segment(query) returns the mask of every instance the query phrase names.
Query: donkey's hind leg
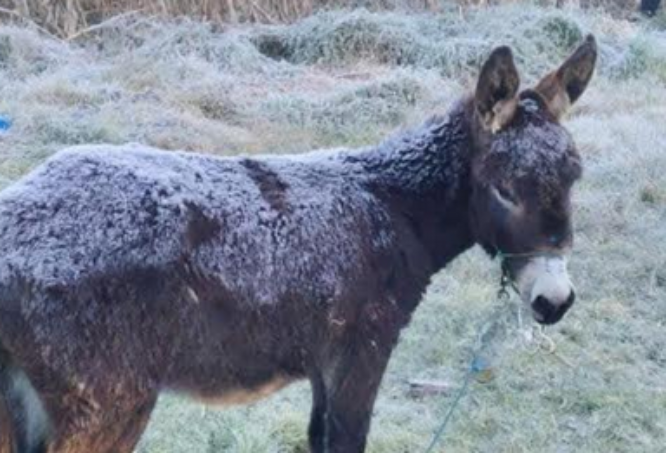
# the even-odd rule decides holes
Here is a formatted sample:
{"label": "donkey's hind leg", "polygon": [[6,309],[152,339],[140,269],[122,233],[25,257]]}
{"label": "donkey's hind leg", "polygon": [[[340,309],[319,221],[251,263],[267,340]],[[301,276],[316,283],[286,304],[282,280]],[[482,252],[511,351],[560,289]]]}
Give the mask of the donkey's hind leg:
{"label": "donkey's hind leg", "polygon": [[70,414],[62,413],[63,419],[76,420],[76,422],[59,426],[55,434],[53,443],[49,447],[48,453],[132,453],[146,427],[157,397],[150,397],[138,402],[130,410],[126,406],[121,414],[111,406],[100,407],[96,414],[91,414],[90,423],[78,416],[73,418]]}
{"label": "donkey's hind leg", "polygon": [[137,408],[135,413],[129,416],[122,429],[119,433],[118,439],[108,453],[132,453],[139,441],[149,421],[152,410],[155,404],[154,399]]}
{"label": "donkey's hind leg", "polygon": [[0,345],[0,453],[45,453],[47,440],[50,429],[50,420],[38,395],[30,380],[23,370],[18,367],[7,352]]}

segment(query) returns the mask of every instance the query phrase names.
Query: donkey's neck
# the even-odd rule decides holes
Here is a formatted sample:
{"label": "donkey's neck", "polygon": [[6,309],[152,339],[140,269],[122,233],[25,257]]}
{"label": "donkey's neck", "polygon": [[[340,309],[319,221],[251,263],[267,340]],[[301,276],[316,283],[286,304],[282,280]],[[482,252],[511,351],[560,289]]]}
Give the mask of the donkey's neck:
{"label": "donkey's neck", "polygon": [[468,222],[468,208],[470,193],[470,173],[472,150],[470,101],[464,100],[457,103],[445,117],[434,118],[417,130],[395,137],[375,148],[370,149],[359,156],[370,175],[374,191],[386,201],[393,213],[410,229],[430,258],[430,268],[434,273],[457,255],[471,246],[473,242]]}

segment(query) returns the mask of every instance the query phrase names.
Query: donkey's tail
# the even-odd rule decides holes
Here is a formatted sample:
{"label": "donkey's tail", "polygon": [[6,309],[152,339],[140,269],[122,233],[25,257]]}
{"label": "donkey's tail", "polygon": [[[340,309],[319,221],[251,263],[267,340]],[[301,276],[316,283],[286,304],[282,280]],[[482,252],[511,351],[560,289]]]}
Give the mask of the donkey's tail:
{"label": "donkey's tail", "polygon": [[38,395],[25,372],[16,365],[7,351],[0,344],[0,453],[47,453],[47,440],[50,429],[50,420]]}

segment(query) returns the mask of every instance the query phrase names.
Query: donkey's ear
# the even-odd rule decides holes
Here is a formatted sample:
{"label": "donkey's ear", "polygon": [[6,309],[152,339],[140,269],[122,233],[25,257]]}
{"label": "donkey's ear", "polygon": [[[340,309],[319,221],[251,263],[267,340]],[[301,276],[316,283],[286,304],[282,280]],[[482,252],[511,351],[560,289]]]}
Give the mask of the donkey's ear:
{"label": "donkey's ear", "polygon": [[595,39],[592,35],[588,35],[585,40],[563,64],[557,70],[550,73],[539,82],[536,89],[547,101],[551,111],[559,119],[582,94],[586,88],[593,74],[597,57],[597,47]]}
{"label": "donkey's ear", "polygon": [[485,129],[494,133],[500,130],[511,121],[516,111],[518,101],[516,96],[520,83],[518,72],[514,62],[511,50],[506,45],[495,49],[484,64],[481,71],[475,93],[475,105],[482,125]]}

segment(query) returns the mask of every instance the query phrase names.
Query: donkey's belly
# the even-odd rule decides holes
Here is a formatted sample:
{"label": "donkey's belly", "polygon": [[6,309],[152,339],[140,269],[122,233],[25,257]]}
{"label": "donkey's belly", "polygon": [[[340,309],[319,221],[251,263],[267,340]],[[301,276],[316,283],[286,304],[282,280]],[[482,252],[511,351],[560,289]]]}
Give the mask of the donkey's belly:
{"label": "donkey's belly", "polygon": [[249,354],[246,348],[242,355],[219,357],[219,361],[215,362],[208,361],[205,365],[190,357],[189,367],[184,363],[179,363],[180,367],[177,373],[170,376],[164,386],[167,390],[171,390],[188,395],[199,401],[207,404],[225,406],[252,403],[267,397],[295,381],[302,379],[306,374],[301,370],[296,370],[292,367],[279,365],[269,357]]}
{"label": "donkey's belly", "polygon": [[294,319],[277,306],[265,310],[255,307],[246,309],[230,300],[208,301],[203,297],[191,311],[181,311],[179,321],[188,328],[180,329],[175,354],[171,356],[164,382],[166,388],[186,393],[201,401],[211,404],[226,405],[251,403],[266,397],[294,381],[305,377],[304,345],[298,340],[299,335],[291,335],[295,328],[285,317]]}
{"label": "donkey's belly", "polygon": [[206,404],[220,406],[236,405],[253,403],[265,398],[282,389],[294,381],[294,378],[278,375],[262,383],[252,387],[236,386],[229,386],[227,390],[222,390],[216,394],[204,394],[196,392],[190,395],[197,400]]}

